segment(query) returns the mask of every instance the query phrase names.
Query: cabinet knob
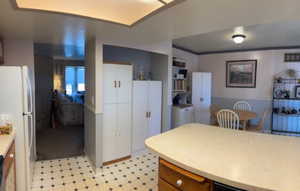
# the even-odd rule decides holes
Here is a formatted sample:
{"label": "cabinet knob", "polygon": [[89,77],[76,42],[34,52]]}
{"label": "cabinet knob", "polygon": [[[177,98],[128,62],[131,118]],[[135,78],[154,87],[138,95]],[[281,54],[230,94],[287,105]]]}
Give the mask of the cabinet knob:
{"label": "cabinet knob", "polygon": [[181,186],[183,182],[180,178],[179,180],[177,180],[176,184],[178,185],[176,186]]}
{"label": "cabinet knob", "polygon": [[10,154],[9,156],[10,158],[14,158],[14,154]]}

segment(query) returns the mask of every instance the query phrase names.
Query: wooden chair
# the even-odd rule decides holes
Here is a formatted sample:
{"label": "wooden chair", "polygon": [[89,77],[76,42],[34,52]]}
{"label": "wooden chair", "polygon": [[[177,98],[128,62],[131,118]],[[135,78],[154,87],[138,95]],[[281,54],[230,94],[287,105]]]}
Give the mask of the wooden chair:
{"label": "wooden chair", "polygon": [[221,108],[219,105],[213,104],[210,106],[210,124],[212,125],[216,125],[218,124],[216,115],[219,110],[220,112]]}
{"label": "wooden chair", "polygon": [[248,102],[244,101],[239,101],[235,103],[233,107],[234,110],[251,111],[252,110],[251,106]]}
{"label": "wooden chair", "polygon": [[251,125],[247,127],[246,128],[247,131],[258,132],[262,132],[263,128],[264,128],[264,124],[267,116],[269,112],[269,110],[268,109],[264,111],[260,120],[258,124],[256,125]]}
{"label": "wooden chair", "polygon": [[239,117],[234,111],[226,109],[221,109],[217,114],[218,123],[220,127],[224,128],[228,128],[236,130],[240,129],[239,128]]}

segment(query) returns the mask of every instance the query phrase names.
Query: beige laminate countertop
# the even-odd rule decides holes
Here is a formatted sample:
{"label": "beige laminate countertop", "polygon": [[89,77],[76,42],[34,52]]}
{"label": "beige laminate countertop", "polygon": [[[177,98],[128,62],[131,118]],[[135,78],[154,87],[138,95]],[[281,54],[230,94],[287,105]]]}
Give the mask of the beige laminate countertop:
{"label": "beige laminate countertop", "polygon": [[156,136],[152,137],[146,140],[146,144],[149,149],[155,152],[164,159],[187,170],[215,181],[250,191],[264,191],[268,190],[285,191],[300,191],[300,138],[240,131],[236,131],[217,127],[199,124],[189,124]]}
{"label": "beige laminate countertop", "polygon": [[10,135],[0,135],[0,157],[1,155],[5,156],[8,151],[8,150],[10,147],[15,137],[15,132],[14,129]]}

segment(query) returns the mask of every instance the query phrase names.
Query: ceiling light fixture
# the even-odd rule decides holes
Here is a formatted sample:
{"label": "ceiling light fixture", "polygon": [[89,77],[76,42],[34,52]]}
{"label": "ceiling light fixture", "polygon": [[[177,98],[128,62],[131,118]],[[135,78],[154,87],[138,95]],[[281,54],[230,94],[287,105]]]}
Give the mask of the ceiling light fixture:
{"label": "ceiling light fixture", "polygon": [[[45,0],[45,3],[40,3],[40,0],[11,0],[16,4],[17,8],[29,10],[34,10],[43,11],[66,14],[74,15],[83,17],[88,18],[97,19],[103,21],[121,24],[127,26],[131,27],[138,23],[142,22],[147,18],[159,12],[171,7],[176,4],[181,2],[185,0],[91,0],[87,2],[80,0]],[[78,7],[82,7],[79,10]]]}
{"label": "ceiling light fixture", "polygon": [[239,44],[243,43],[246,37],[246,35],[240,34],[236,34],[232,36],[233,41],[237,44]]}

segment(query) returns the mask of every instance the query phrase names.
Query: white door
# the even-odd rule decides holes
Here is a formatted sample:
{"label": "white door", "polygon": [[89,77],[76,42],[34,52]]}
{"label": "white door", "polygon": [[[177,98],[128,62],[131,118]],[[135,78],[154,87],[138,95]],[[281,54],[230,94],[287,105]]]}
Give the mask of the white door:
{"label": "white door", "polygon": [[148,132],[148,119],[146,115],[147,115],[148,109],[148,82],[144,81],[134,81],[133,84],[133,100],[132,98],[133,106],[133,119],[132,124],[133,122],[132,139],[132,148],[133,152],[135,152],[141,150],[145,148],[145,146],[144,142],[147,136]]}
{"label": "white door", "polygon": [[117,138],[117,124],[118,126],[117,117],[117,111],[118,109],[117,104],[105,104],[104,106],[103,125],[103,162],[106,162],[111,161],[116,159],[117,147],[116,140],[117,142],[116,136]]}
{"label": "white door", "polygon": [[148,136],[146,137],[149,137],[160,134],[161,132],[161,125],[162,105],[162,82],[158,81],[151,81],[149,82],[148,101],[148,106],[150,114],[148,132]]}
{"label": "white door", "polygon": [[202,73],[201,76],[201,82],[202,80],[201,87],[202,87],[201,90],[200,104],[200,108],[203,109],[209,110],[211,103],[211,85],[212,87],[211,73]]}
{"label": "white door", "polygon": [[117,117],[117,121],[118,125],[116,142],[117,146],[117,152],[115,158],[116,159],[122,158],[128,156],[130,156],[131,150],[131,135],[132,131],[131,114],[131,104],[125,104],[119,103],[118,106]]}
{"label": "white door", "polygon": [[25,150],[27,167],[27,177],[26,175],[28,185],[27,186],[28,190],[32,189],[31,188],[31,184],[33,176],[33,172],[35,160],[35,144],[34,146],[35,140],[34,142],[35,129],[33,115],[33,92],[30,81],[28,67],[23,65],[22,70],[23,92],[23,112],[24,116],[23,120],[24,124],[25,142]]}
{"label": "white door", "polygon": [[192,102],[195,108],[195,121],[199,123],[208,124],[210,123],[210,113],[209,109],[211,104],[211,73],[199,72],[192,74]]}
{"label": "white door", "polygon": [[131,103],[132,95],[131,97],[132,91],[132,66],[130,65],[118,65],[117,72],[116,71],[117,89],[118,93],[117,100],[118,103]]}
{"label": "white door", "polygon": [[117,80],[117,69],[116,65],[112,64],[104,64],[103,68],[104,82],[104,103],[117,103],[117,85],[118,87]]}

